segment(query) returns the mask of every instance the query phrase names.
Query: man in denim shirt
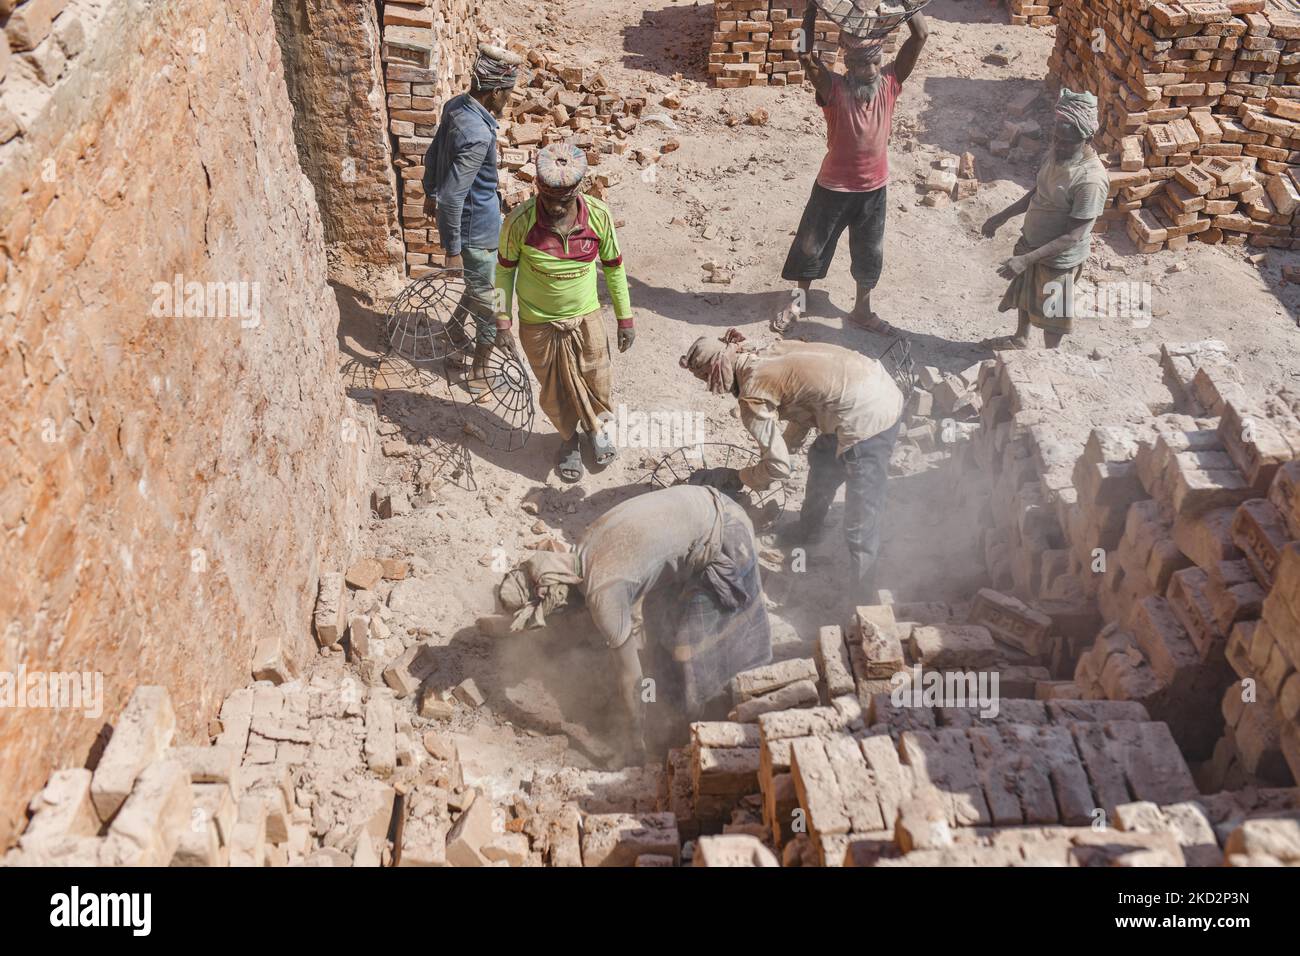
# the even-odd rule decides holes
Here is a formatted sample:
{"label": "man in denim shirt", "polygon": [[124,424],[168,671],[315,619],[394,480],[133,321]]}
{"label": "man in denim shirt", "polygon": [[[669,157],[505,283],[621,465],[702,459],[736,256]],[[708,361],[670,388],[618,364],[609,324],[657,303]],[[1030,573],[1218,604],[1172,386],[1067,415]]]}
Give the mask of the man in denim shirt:
{"label": "man in denim shirt", "polygon": [[463,270],[467,290],[457,310],[457,319],[464,321],[467,313],[473,316],[477,328],[474,378],[479,378],[482,365],[495,339],[494,279],[502,212],[498,195],[497,136],[498,122],[517,82],[523,61],[520,56],[495,46],[481,45],[472,71],[470,91],[450,99],[444,107],[435,137],[426,154],[424,182],[427,212],[432,216],[436,205],[436,219],[447,268]]}

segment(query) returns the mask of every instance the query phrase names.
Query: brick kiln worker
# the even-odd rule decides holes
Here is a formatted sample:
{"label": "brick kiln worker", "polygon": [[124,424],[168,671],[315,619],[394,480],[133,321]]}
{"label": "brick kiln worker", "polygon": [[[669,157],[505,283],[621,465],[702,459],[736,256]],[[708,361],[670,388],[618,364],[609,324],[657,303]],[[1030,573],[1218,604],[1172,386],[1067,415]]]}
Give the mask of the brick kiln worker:
{"label": "brick kiln worker", "polygon": [[[497,247],[502,218],[498,187],[497,146],[498,122],[516,85],[523,62],[519,55],[493,46],[481,45],[472,69],[470,91],[450,99],[444,107],[433,141],[426,152],[423,184],[426,196],[426,215],[435,215],[447,269],[463,269],[466,290],[457,308],[456,322],[465,322],[471,315],[476,325],[474,370],[466,385],[472,393],[484,391],[474,380],[483,378],[483,364],[495,340],[494,275]],[[460,326],[453,322],[452,335],[460,335]]]}
{"label": "brick kiln worker", "polygon": [[[794,303],[771,322],[772,331],[785,333],[801,316],[812,281],[826,278],[840,237],[847,227],[850,237],[851,271],[857,287],[857,299],[849,321],[872,332],[896,336],[897,330],[871,309],[871,293],[879,281],[883,265],[887,186],[889,176],[888,147],[895,104],[904,82],[911,76],[929,32],[924,15],[918,14],[909,21],[910,34],[893,63],[881,69],[883,42],[849,45],[845,53],[846,75],[839,76],[821,62],[812,47],[817,11],[816,4],[809,0],[802,27],[805,40],[801,58],[827,122],[827,151],[781,274],[786,281],[797,281],[800,292]],[[846,44],[854,42],[843,33]]]}
{"label": "brick kiln worker", "polygon": [[[724,718],[729,704],[729,681],[738,673],[771,661],[770,627],[764,604],[752,524],[741,506],[712,488],[679,486],[648,492],[613,507],[589,527],[572,553],[540,552],[504,577],[497,591],[502,606],[515,614],[511,630],[546,625],[546,616],[581,600],[612,651],[624,713],[627,762],[642,763],[645,742],[655,751],[675,743],[689,721]],[[645,714],[642,654],[654,683],[653,711]]]}
{"label": "brick kiln worker", "polygon": [[501,229],[496,277],[500,311],[496,320],[498,335],[513,349],[511,307],[518,295],[522,348],[540,385],[539,403],[563,440],[556,469],[563,480],[574,482],[584,474],[578,426],[590,436],[595,463],[604,466],[616,456],[615,444],[601,426],[613,416],[611,350],[598,295],[596,264],[599,259],[617,322],[619,353],[627,351],[636,339],[625,267],[611,212],[606,204],[581,192],[588,165],[584,152],[570,144],[553,144],[541,150],[536,161],[538,195],[512,210]]}
{"label": "brick kiln worker", "polygon": [[1035,187],[1021,200],[985,222],[982,234],[991,239],[1000,227],[1016,215],[1026,213],[1021,236],[1010,259],[1003,264],[998,273],[1012,282],[1000,305],[999,311],[1018,310],[1018,329],[1008,343],[1015,348],[1029,348],[1030,325],[1042,328],[1046,347],[1054,348],[1074,329],[1074,285],[1079,279],[1089,252],[1094,224],[1108,204],[1109,175],[1089,140],[1098,132],[1097,98],[1089,92],[1077,93],[1063,89],[1057,105],[1051,152],[1039,172]]}
{"label": "brick kiln worker", "polygon": [[[695,473],[692,478],[733,493],[745,486],[762,492],[791,476],[790,450],[800,448],[813,427],[821,432],[808,451],[810,471],[800,520],[780,534],[784,544],[799,544],[820,536],[831,503],[841,485],[846,485],[845,531],[850,557],[850,597],[853,604],[874,603],[874,579],[890,457],[900,429],[905,397],[879,361],[842,347],[823,343],[779,342],[760,351],[741,350],[742,335],[731,329],[722,339],[699,338],[679,363],[709,385],[710,392],[737,396],[741,421],[760,446],[761,460],[747,469],[717,468]],[[783,434],[777,424],[788,422]]]}

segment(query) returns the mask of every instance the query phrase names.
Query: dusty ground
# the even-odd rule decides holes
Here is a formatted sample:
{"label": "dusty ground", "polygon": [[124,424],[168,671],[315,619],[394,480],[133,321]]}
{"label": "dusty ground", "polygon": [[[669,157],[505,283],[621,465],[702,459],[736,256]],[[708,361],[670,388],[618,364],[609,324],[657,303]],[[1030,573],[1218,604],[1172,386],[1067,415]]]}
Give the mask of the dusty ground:
{"label": "dusty ground", "polygon": [[[704,69],[712,7],[659,0],[564,0],[545,4],[562,28],[543,30],[560,62],[599,70],[623,94],[644,90],[654,105],[667,92],[682,93],[677,132],[642,125],[632,145],[654,147],[676,138],[682,147],[664,158],[652,182],[626,157],[608,161],[623,177],[609,198],[619,222],[640,332],[633,351],[615,358],[616,399],[636,411],[706,412],[709,440],[749,444],[729,408],[677,367],[677,358],[696,336],[738,327],[756,342],[770,338],[766,323],[789,299],[779,271],[824,150],[824,127],[809,88],[721,91],[707,87]],[[572,633],[545,633],[503,642],[478,632],[474,619],[490,612],[501,561],[511,562],[547,533],[573,542],[597,515],[647,487],[644,463],[670,449],[625,450],[614,464],[573,487],[560,485],[551,472],[559,440],[539,412],[536,432],[525,448],[509,454],[469,441],[474,483],[453,477],[446,451],[463,437],[445,383],[426,390],[394,388],[375,396],[387,430],[415,446],[431,503],[373,526],[373,554],[415,556],[423,577],[407,586],[413,609],[396,615],[396,633],[413,641],[421,628],[442,650],[436,679],[447,686],[472,675],[486,694],[489,707],[457,718],[455,728],[477,741],[482,773],[497,785],[539,767],[600,757],[600,715],[607,701],[603,653]],[[917,363],[957,372],[991,355],[978,342],[1008,330],[1009,317],[995,310],[1006,284],[995,273],[1017,238],[1012,225],[991,242],[978,235],[984,218],[1020,197],[1035,173],[1036,156],[999,160],[973,142],[1000,127],[1002,105],[1042,80],[1053,32],[1006,26],[1005,10],[983,0],[934,0],[929,45],[899,101],[891,158],[893,164],[885,272],[873,304],[882,315],[909,333]],[[1134,350],[1156,353],[1160,342],[1221,338],[1254,382],[1296,385],[1300,370],[1296,288],[1280,286],[1280,268],[1297,256],[1272,252],[1263,266],[1249,263],[1243,250],[1193,244],[1187,252],[1138,257],[1125,236],[1096,241],[1089,276],[1152,282],[1156,317],[1148,328],[1101,320],[1069,340],[1066,348],[1099,357]],[[880,583],[906,600],[959,599],[982,572],[970,547],[971,508],[949,492],[948,476],[931,470],[893,480]],[[779,631],[778,656],[799,653],[821,624],[838,622],[850,598],[838,587],[843,541],[835,531],[812,554],[805,574],[773,566],[764,577]],[[844,324],[854,298],[845,241],[828,281],[816,290],[798,335],[879,354],[890,343]],[[937,158],[974,150],[983,187],[976,198],[938,210],[922,206],[915,183]],[[366,354],[393,284],[377,282],[357,293],[339,289],[345,317],[341,339],[349,361]],[[384,457],[375,483],[415,494],[413,458]],[[1008,67],[988,66],[981,59],[996,42],[1012,45],[1022,55]],[[735,268],[731,285],[707,285],[701,264],[710,259]],[[761,107],[771,114],[768,126],[726,126],[725,118]],[[802,497],[798,480],[789,498],[795,508]]]}

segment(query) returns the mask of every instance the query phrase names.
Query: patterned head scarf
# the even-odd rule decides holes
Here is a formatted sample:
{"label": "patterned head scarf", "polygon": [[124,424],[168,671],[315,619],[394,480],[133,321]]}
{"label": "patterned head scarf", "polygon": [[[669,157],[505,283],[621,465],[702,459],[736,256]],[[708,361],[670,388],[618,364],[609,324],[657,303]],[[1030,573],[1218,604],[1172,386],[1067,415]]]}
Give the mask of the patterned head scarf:
{"label": "patterned head scarf", "polygon": [[582,583],[578,554],[571,552],[558,553],[539,551],[518,567],[506,574],[498,587],[497,596],[503,608],[514,614],[511,626],[512,631],[546,626],[546,615],[564,607],[569,601],[571,587]]}
{"label": "patterned head scarf", "polygon": [[471,77],[471,89],[475,91],[492,90],[515,87],[523,62],[523,57],[502,48],[482,43],[478,48],[478,55],[472,68]]}
{"label": "patterned head scarf", "polygon": [[1062,88],[1056,108],[1056,115],[1073,125],[1084,141],[1090,139],[1099,131],[1098,101],[1095,95],[1089,92],[1076,92]]}
{"label": "patterned head scarf", "polygon": [[845,58],[873,58],[883,55],[885,43],[879,39],[864,39],[853,37],[845,33],[841,33],[841,45],[844,51]]}
{"label": "patterned head scarf", "polygon": [[732,390],[735,379],[735,360],[746,337],[733,327],[722,337],[716,340],[706,336],[696,340],[686,354],[679,359],[680,366],[694,374],[707,368],[707,386],[713,394],[724,394]]}
{"label": "patterned head scarf", "polygon": [[540,187],[548,192],[561,193],[573,192],[581,183],[588,170],[588,163],[585,153],[575,145],[568,143],[554,143],[540,150],[536,163],[537,169],[537,180]]}

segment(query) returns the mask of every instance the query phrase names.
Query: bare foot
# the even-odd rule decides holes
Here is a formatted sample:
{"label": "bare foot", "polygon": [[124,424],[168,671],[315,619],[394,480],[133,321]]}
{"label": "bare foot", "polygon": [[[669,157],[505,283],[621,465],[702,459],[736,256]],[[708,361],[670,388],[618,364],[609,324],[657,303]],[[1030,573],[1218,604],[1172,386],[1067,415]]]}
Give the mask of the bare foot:
{"label": "bare foot", "polygon": [[888,336],[901,336],[903,333],[873,311],[868,318],[864,318],[854,313],[850,313],[849,320],[857,327],[873,333]]}
{"label": "bare foot", "polygon": [[1027,338],[1019,336],[1002,336],[985,339],[981,342],[981,346],[995,351],[1004,350],[1030,350],[1031,345]]}

